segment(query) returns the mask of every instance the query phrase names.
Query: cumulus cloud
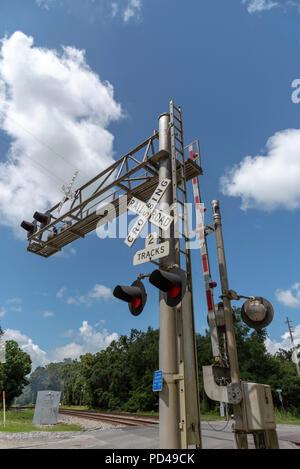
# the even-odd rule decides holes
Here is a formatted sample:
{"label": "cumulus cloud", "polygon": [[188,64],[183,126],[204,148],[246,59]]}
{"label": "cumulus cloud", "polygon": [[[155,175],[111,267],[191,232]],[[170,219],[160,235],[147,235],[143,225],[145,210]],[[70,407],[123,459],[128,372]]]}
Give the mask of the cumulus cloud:
{"label": "cumulus cloud", "polygon": [[262,210],[270,211],[278,208],[282,208],[290,210],[296,209],[300,207],[300,160],[299,156],[300,152],[300,129],[289,129],[278,132],[267,140],[265,155],[247,156],[237,165],[230,169],[220,180],[222,194],[241,198],[241,207],[244,211],[249,208],[255,208]]}
{"label": "cumulus cloud", "polygon": [[87,306],[91,306],[92,300],[96,299],[97,300],[102,299],[106,300],[113,299],[113,294],[112,289],[103,285],[97,284],[91,289],[93,290],[90,291],[85,295],[69,297],[66,299],[67,304],[73,304],[77,305],[84,304]]}
{"label": "cumulus cloud", "polygon": [[16,341],[21,349],[25,352],[29,354],[32,361],[32,371],[39,366],[45,366],[50,363],[47,357],[47,353],[41,349],[38,345],[34,344],[31,338],[30,338],[24,334],[17,330],[10,329],[6,329],[3,336],[5,341],[12,340]]}
{"label": "cumulus cloud", "polygon": [[295,283],[291,288],[286,290],[278,289],[275,291],[275,295],[278,301],[285,306],[294,308],[300,306],[300,283]]}
{"label": "cumulus cloud", "polygon": [[113,135],[106,129],[110,122],[121,118],[122,114],[121,106],[115,101],[113,87],[108,81],[103,81],[91,70],[86,61],[84,51],[68,46],[62,47],[61,51],[46,49],[34,45],[34,39],[17,30],[12,36],[2,38],[0,56],[0,129],[9,137],[10,145],[6,161],[0,163],[0,224],[12,227],[20,237],[22,231],[19,226],[22,219],[32,219],[32,215],[35,210],[45,210],[62,199],[61,185],[70,182],[76,168],[78,170],[77,187],[113,162]]}
{"label": "cumulus cloud", "polygon": [[102,332],[96,331],[95,327],[88,324],[88,321],[83,321],[79,331],[78,337],[76,343],[75,341],[64,346],[56,349],[51,354],[52,360],[57,361],[62,361],[66,358],[77,359],[82,355],[88,353],[96,353],[105,348],[113,341],[118,339],[118,334],[115,332],[109,334],[107,330],[103,328]]}
{"label": "cumulus cloud", "polygon": [[[47,365],[51,362],[61,362],[66,358],[77,359],[82,355],[88,353],[94,354],[106,348],[113,340],[118,340],[119,336],[116,332],[110,333],[105,328],[101,332],[96,330],[99,324],[89,325],[88,321],[83,321],[79,329],[76,337],[74,341],[47,353],[37,345],[33,343],[32,339],[18,330],[8,329],[4,331],[3,337],[5,341],[12,340],[16,341],[21,349],[30,355],[32,362],[32,372],[39,366],[43,367]],[[62,334],[63,337],[68,338],[75,334],[74,329],[69,329]]]}
{"label": "cumulus cloud", "polygon": [[111,289],[105,286],[98,284],[96,284],[93,288],[88,294],[89,298],[98,298],[109,299],[113,297]]}
{"label": "cumulus cloud", "polygon": [[[289,332],[285,332],[281,337],[281,341],[272,340],[269,338],[266,339],[265,344],[268,352],[272,354],[274,354],[279,351],[280,348],[286,350],[290,350],[292,347],[290,336]],[[295,326],[293,334],[294,343],[296,347],[300,344],[300,324],[296,326]]]}

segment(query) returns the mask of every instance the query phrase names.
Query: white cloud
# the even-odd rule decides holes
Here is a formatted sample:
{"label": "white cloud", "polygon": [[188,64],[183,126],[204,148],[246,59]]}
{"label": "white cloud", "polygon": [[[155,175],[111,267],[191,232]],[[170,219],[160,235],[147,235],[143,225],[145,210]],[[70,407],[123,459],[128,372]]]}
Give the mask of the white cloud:
{"label": "white cloud", "polygon": [[277,208],[284,208],[290,210],[296,209],[300,207],[300,160],[299,156],[300,152],[300,129],[288,129],[277,133],[268,139],[266,146],[266,156],[259,155],[254,157],[248,156],[230,170],[220,180],[222,194],[242,198],[241,208],[244,210],[248,208],[256,208],[260,210],[273,210]]}
{"label": "white cloud", "polygon": [[5,341],[12,340],[16,341],[22,350],[30,355],[32,362],[32,371],[39,366],[46,366],[50,361],[48,360],[46,352],[41,349],[38,345],[34,344],[32,340],[29,337],[17,330],[8,329],[4,331],[4,337],[3,335]]}
{"label": "white cloud", "polygon": [[97,299],[101,298],[105,299],[109,299],[113,297],[111,288],[109,288],[103,285],[97,284],[93,287],[92,291],[89,292],[88,295],[91,298],[97,298]]}
{"label": "white cloud", "polygon": [[[100,332],[96,330],[97,324],[93,326],[89,325],[87,321],[83,321],[80,327],[75,341],[72,342],[47,353],[41,349],[38,345],[34,344],[31,338],[17,330],[9,329],[5,330],[3,337],[5,341],[10,340],[16,341],[21,349],[30,355],[32,362],[32,372],[36,367],[40,366],[44,367],[51,362],[59,362],[67,358],[75,359],[86,353],[96,353],[105,348],[114,340],[118,340],[119,336],[116,332],[110,333],[105,328]],[[62,336],[68,338],[75,334],[73,329],[69,329]]]}
{"label": "white cloud", "polygon": [[253,13],[272,9],[273,8],[279,6],[279,4],[277,1],[269,0],[243,0],[243,3],[247,5],[247,8],[249,13]]}
{"label": "white cloud", "polygon": [[97,332],[94,327],[88,324],[88,321],[83,321],[81,326],[79,329],[78,342],[73,342],[66,345],[57,349],[51,353],[52,360],[57,361],[62,361],[66,358],[77,359],[82,355],[88,353],[96,353],[105,348],[114,340],[118,340],[118,334],[115,332],[109,334],[107,330],[103,328],[102,332]]}
{"label": "white cloud", "polygon": [[107,81],[103,81],[91,70],[86,62],[84,52],[73,47],[63,47],[61,52],[34,46],[34,39],[17,30],[11,37],[2,38],[2,47],[0,53],[0,127],[11,140],[6,162],[0,164],[0,204],[1,224],[11,227],[20,237],[23,231],[19,226],[23,219],[31,220],[34,210],[44,210],[61,199],[61,186],[71,180],[75,169],[79,170],[77,187],[113,162],[113,135],[106,129],[110,122],[119,119],[122,115],[121,106],[115,101],[113,86]]}
{"label": "white cloud", "polygon": [[49,10],[50,6],[54,4],[56,0],[35,0],[37,5],[48,10]]}
{"label": "white cloud", "polygon": [[247,9],[250,14],[265,11],[269,11],[276,7],[281,9],[281,11],[286,12],[290,8],[296,8],[299,14],[300,12],[300,4],[299,0],[277,0],[279,1],[271,0],[242,0],[242,3],[246,5]]}
{"label": "white cloud", "polygon": [[128,4],[123,13],[123,18],[124,22],[128,22],[131,18],[135,17],[138,18],[140,17],[141,9],[141,0],[130,0]]}
{"label": "white cloud", "polygon": [[118,4],[116,2],[112,2],[111,7],[112,11],[112,15],[114,18],[117,14],[118,10]]}
{"label": "white cloud", "polygon": [[20,306],[11,306],[10,309],[11,311],[20,312],[22,311],[22,307]]}
{"label": "white cloud", "polygon": [[[292,347],[289,332],[285,332],[281,337],[282,341],[271,340],[270,338],[267,338],[265,342],[266,347],[268,352],[272,354],[275,354],[280,348],[286,350],[290,350]],[[293,337],[295,346],[299,345],[300,343],[300,324],[294,327]]]}
{"label": "white cloud", "polygon": [[[12,298],[5,301],[6,304],[9,305],[8,307],[10,311],[20,312],[22,311],[22,307],[21,306],[22,300],[19,298]],[[5,311],[6,313],[6,310]]]}
{"label": "white cloud", "polygon": [[62,298],[64,293],[67,289],[66,287],[62,287],[56,294],[57,299],[58,298]]}
{"label": "white cloud", "polygon": [[3,308],[2,309],[0,312],[0,318],[5,316],[6,314],[6,310],[7,309]]}
{"label": "white cloud", "polygon": [[18,304],[22,302],[23,301],[19,298],[13,298],[6,300],[5,304],[6,303],[7,304],[18,303]]}
{"label": "white cloud", "polygon": [[47,318],[48,317],[53,317],[54,315],[54,313],[49,311],[45,311],[43,314],[43,316]]}
{"label": "white cloud", "polygon": [[299,307],[300,305],[300,283],[295,283],[291,288],[286,290],[278,289],[275,291],[275,295],[278,301],[284,305],[285,306],[294,308],[295,307]]}
{"label": "white cloud", "polygon": [[102,299],[106,300],[113,299],[113,294],[111,288],[104,286],[105,285],[96,284],[86,295],[76,296],[72,297],[72,296],[67,298],[66,302],[68,303],[66,304],[73,304],[77,305],[84,304],[89,307],[92,303],[93,298],[94,299],[99,300],[97,299]]}
{"label": "white cloud", "polygon": [[[85,0],[85,2],[72,0],[36,0],[36,4],[42,8],[49,10],[54,6],[63,7],[65,12],[70,13],[77,11],[81,11],[82,15],[86,12],[90,12],[97,17],[105,17],[106,19],[110,16],[114,18],[120,17],[127,24],[132,18],[140,19],[141,15],[141,0],[116,0],[112,2],[109,0]],[[91,21],[91,17],[89,15],[89,21]]]}

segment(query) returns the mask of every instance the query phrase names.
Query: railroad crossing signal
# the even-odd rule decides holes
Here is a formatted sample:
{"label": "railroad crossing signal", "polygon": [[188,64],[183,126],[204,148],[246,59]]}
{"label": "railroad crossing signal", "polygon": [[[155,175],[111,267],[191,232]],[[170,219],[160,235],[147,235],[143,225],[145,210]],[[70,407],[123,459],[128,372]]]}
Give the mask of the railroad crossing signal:
{"label": "railroad crossing signal", "polygon": [[38,229],[37,222],[37,221],[30,222],[23,220],[20,226],[28,232],[27,234],[27,238],[31,237],[34,233],[36,233]]}
{"label": "railroad crossing signal", "polygon": [[186,290],[187,281],[185,273],[183,270],[177,267],[175,267],[169,271],[158,269],[152,272],[149,279],[150,283],[162,291],[166,304],[171,307],[175,307],[181,302]]}
{"label": "railroad crossing signal", "polygon": [[274,312],[273,308],[270,302],[264,298],[260,297],[255,297],[247,299],[243,305],[241,309],[241,315],[242,319],[248,326],[257,330],[267,327],[273,320]]}
{"label": "railroad crossing signal", "polygon": [[51,219],[50,211],[49,213],[48,211],[44,213],[36,211],[33,216],[34,219],[40,223],[40,230],[44,228],[50,223]]}
{"label": "railroad crossing signal", "polygon": [[147,298],[147,294],[145,288],[143,284],[140,280],[135,280],[131,286],[119,286],[121,285],[116,286],[112,294],[117,298],[128,303],[129,310],[134,316],[138,316],[143,310],[146,303]]}
{"label": "railroad crossing signal", "polygon": [[134,226],[130,232],[125,240],[125,244],[131,247],[141,233],[144,227],[153,213],[155,208],[161,199],[168,187],[171,182],[171,180],[165,177],[158,185],[147,204],[146,205],[146,210],[144,210],[138,218]]}

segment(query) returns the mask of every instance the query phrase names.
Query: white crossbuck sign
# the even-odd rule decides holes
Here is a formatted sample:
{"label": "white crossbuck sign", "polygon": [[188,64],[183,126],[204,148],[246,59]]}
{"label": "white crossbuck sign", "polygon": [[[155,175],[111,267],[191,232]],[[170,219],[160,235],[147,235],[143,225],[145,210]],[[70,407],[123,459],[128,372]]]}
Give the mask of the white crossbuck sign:
{"label": "white crossbuck sign", "polygon": [[[170,215],[157,208],[155,208],[149,219],[149,222],[154,225],[163,230],[167,230],[170,226],[174,218]],[[128,205],[128,209],[135,213],[139,215],[143,215],[147,210],[148,212],[147,204],[134,197],[130,201]]]}
{"label": "white crossbuck sign", "polygon": [[165,177],[159,184],[152,195],[149,201],[145,205],[145,210],[143,210],[124,242],[130,247],[132,247],[134,243],[142,231],[144,227],[149,220],[155,209],[155,208],[160,201],[166,190],[171,182],[171,180]]}

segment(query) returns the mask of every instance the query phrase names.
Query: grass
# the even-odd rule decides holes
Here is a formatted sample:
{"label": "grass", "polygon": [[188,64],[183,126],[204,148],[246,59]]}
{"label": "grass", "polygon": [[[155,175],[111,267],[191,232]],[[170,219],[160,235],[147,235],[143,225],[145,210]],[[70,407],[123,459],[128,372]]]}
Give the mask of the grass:
{"label": "grass", "polygon": [[8,432],[12,433],[46,431],[44,432],[63,431],[79,431],[83,429],[78,425],[69,425],[61,423],[48,427],[44,426],[42,427],[34,425],[32,423],[34,411],[29,409],[20,411],[16,410],[10,410],[6,411],[6,423],[4,427],[3,420],[3,410],[0,411],[0,432]]}
{"label": "grass", "polygon": [[298,425],[300,425],[300,419],[299,415],[298,417],[293,415],[289,412],[276,410],[275,412],[276,422],[278,424]]}

